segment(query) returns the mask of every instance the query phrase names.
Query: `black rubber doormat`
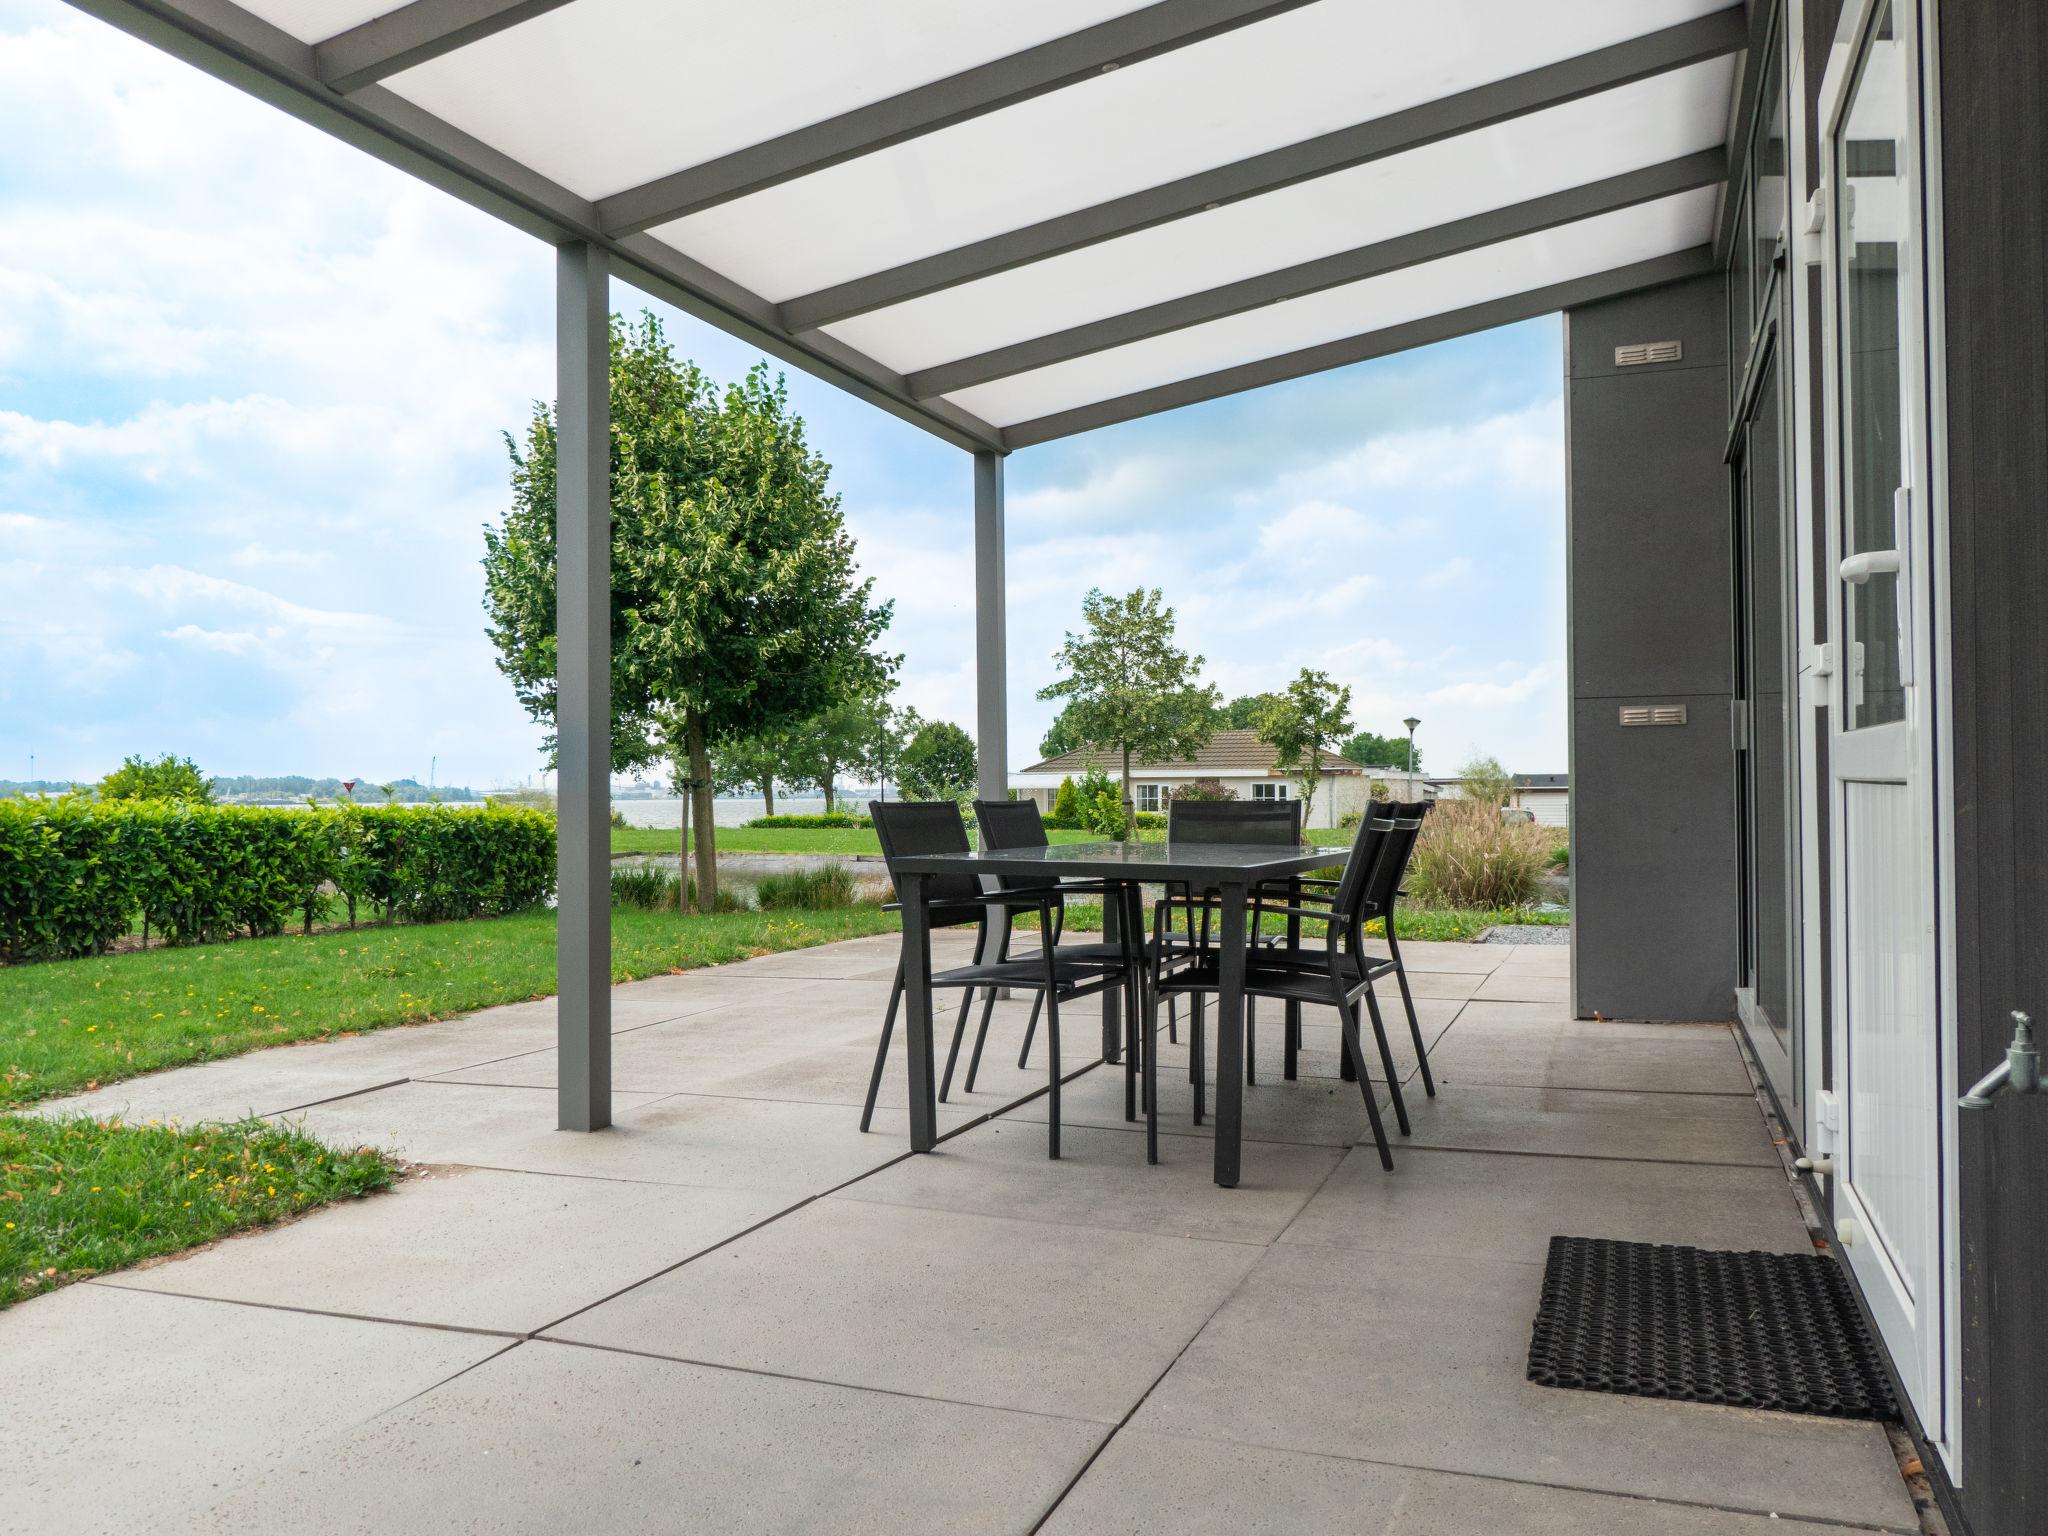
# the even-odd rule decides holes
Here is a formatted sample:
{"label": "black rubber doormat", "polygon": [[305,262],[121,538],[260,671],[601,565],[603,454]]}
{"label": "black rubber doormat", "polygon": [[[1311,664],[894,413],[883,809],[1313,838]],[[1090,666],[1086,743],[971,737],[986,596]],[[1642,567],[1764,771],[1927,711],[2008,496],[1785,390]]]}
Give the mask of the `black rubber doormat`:
{"label": "black rubber doormat", "polygon": [[1553,1236],[1528,1360],[1528,1379],[1547,1386],[1846,1418],[1890,1420],[1898,1415],[1878,1349],[1866,1330],[1846,1279],[1833,1261],[1819,1255],[1740,1252]]}

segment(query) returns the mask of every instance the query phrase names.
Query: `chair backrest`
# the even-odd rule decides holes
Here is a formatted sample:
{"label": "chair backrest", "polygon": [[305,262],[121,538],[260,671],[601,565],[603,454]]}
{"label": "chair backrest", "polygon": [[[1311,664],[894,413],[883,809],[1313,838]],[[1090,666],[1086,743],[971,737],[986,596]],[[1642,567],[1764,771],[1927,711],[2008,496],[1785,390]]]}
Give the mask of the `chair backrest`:
{"label": "chair backrest", "polygon": [[1168,841],[1231,845],[1296,846],[1300,843],[1301,802],[1289,799],[1278,801],[1170,801],[1168,811]]}
{"label": "chair backrest", "polygon": [[1385,848],[1372,872],[1365,896],[1370,916],[1382,916],[1391,913],[1409,866],[1424,818],[1431,808],[1431,802],[1384,802],[1380,808],[1392,825],[1388,828]]}
{"label": "chair backrest", "polygon": [[[903,895],[895,864],[903,857],[971,852],[965,822],[958,804],[952,801],[918,802],[900,800],[893,802],[870,801],[869,810],[899,901]],[[930,901],[971,901],[982,895],[978,877],[965,873],[931,876],[928,881],[927,894]]]}
{"label": "chair backrest", "polygon": [[[975,807],[980,845],[984,850],[1043,848],[1050,845],[1039,808],[1033,800],[977,801]],[[1057,884],[1057,878],[1042,873],[1023,871],[1018,873],[997,875],[996,882],[1001,889],[1022,889]]]}
{"label": "chair backrest", "polygon": [[1333,908],[1348,930],[1381,913],[1372,903],[1372,895],[1379,889],[1380,873],[1398,827],[1398,806],[1388,802],[1369,802],[1354,838],[1353,846],[1333,899]]}

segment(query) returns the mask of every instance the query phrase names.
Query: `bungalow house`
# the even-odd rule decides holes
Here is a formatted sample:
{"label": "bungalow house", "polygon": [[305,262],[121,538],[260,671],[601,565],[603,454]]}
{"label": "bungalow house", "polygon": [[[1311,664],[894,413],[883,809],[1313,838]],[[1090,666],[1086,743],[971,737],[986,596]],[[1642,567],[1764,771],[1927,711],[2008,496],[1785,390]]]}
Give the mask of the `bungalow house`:
{"label": "bungalow house", "polygon": [[[1276,749],[1249,729],[1221,730],[1192,758],[1164,763],[1132,763],[1132,795],[1138,811],[1163,811],[1175,790],[1200,780],[1215,780],[1243,800],[1286,800],[1307,798],[1301,773],[1279,768]],[[1375,783],[1385,783],[1393,799],[1434,799],[1435,792],[1427,780],[1388,768],[1367,768],[1332,754],[1323,759],[1322,775],[1306,814],[1311,825],[1337,827],[1345,815],[1363,809]],[[1040,761],[1010,776],[1011,789],[1049,813],[1060,783],[1096,767],[1117,778],[1122,763],[1112,752],[1086,747]]]}

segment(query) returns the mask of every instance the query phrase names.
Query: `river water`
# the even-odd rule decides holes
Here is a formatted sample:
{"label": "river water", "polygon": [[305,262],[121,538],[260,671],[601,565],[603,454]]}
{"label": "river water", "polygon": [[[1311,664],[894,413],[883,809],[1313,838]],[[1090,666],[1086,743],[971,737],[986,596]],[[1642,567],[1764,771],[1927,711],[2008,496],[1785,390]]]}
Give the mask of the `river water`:
{"label": "river water", "polygon": [[[611,806],[630,826],[672,828],[679,827],[681,801],[673,797],[660,798],[615,798]],[[759,798],[720,797],[714,800],[714,822],[719,827],[735,827],[766,814],[764,802]],[[819,797],[778,797],[775,808],[777,814],[818,814],[825,808]]]}

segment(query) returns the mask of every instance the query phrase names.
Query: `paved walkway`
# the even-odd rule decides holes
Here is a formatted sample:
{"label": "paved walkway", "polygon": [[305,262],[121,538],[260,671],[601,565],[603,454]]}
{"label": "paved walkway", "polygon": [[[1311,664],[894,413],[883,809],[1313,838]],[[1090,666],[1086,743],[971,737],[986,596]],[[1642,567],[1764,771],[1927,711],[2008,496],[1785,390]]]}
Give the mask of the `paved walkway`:
{"label": "paved walkway", "polygon": [[[873,938],[622,987],[616,1017],[617,1126],[596,1136],[554,1132],[551,1003],[182,1069],[71,1102],[146,1117],[286,1113],[325,1138],[385,1145],[430,1168],[392,1193],[0,1313],[0,1413],[8,1443],[0,1529],[19,1531],[1123,1532],[1670,1533],[1698,1536],[1918,1529],[1884,1434],[1876,1426],[1542,1389],[1522,1376],[1547,1240],[1553,1233],[1803,1251],[1809,1242],[1727,1029],[1570,1021],[1564,1003],[1568,951],[1526,946],[1409,946],[1441,1097],[1421,1099],[1391,1177],[1366,1149],[1356,1088],[1335,1079],[1335,1027],[1312,1011],[1300,1082],[1280,1081],[1278,1028],[1261,1031],[1241,1188],[1215,1189],[1177,1047],[1162,1048],[1163,1165],[1148,1169],[1114,1069],[1085,1070],[1066,1088],[1065,1160],[1045,1161],[1039,1072],[1016,1069],[1025,1004],[1004,1003],[976,1092],[940,1109],[948,1137],[933,1156],[906,1157],[900,1052],[872,1136],[855,1127],[893,957],[893,940]],[[1067,1023],[1070,1064],[1098,1039],[1094,1009]]]}

